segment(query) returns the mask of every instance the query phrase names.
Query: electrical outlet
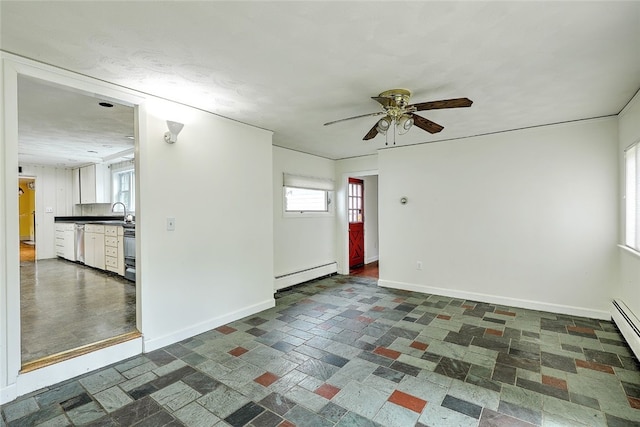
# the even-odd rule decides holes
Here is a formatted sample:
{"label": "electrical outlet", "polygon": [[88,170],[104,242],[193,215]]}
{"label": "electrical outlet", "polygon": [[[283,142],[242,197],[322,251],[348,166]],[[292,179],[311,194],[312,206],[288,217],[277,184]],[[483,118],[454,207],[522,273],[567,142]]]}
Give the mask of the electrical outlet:
{"label": "electrical outlet", "polygon": [[167,218],[166,223],[166,227],[167,231],[174,231],[175,229],[175,225],[176,221],[175,218]]}
{"label": "electrical outlet", "polygon": [[46,213],[53,213],[53,208],[51,207],[46,207],[45,210]]}
{"label": "electrical outlet", "polygon": [[421,261],[417,261],[416,268],[418,270],[422,270],[423,268],[423,263]]}

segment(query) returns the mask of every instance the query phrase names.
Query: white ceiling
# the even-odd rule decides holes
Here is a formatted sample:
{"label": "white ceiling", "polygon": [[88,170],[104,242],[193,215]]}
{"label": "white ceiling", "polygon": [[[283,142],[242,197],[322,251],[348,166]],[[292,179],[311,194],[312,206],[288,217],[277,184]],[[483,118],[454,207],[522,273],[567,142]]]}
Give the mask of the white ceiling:
{"label": "white ceiling", "polygon": [[[134,137],[134,107],[119,104],[110,99],[98,98],[93,95],[48,83],[41,80],[20,76],[18,86],[19,158],[20,164],[46,165],[60,167],[77,167],[93,163],[111,163],[133,158]],[[105,102],[113,106],[109,108],[100,106],[99,102]]]}
{"label": "white ceiling", "polygon": [[127,87],[188,104],[230,118],[274,131],[273,144],[336,159],[374,153],[385,145],[381,135],[368,142],[361,141],[376,119],[365,118],[323,127],[323,122],[378,111],[379,105],[369,98],[394,87],[413,90],[413,103],[466,96],[475,102],[471,108],[431,111],[420,113],[445,127],[439,134],[431,135],[416,128],[396,139],[399,145],[431,142],[560,122],[618,114],[640,87],[640,1],[546,2],[362,2],[47,2],[1,1],[1,49]]}

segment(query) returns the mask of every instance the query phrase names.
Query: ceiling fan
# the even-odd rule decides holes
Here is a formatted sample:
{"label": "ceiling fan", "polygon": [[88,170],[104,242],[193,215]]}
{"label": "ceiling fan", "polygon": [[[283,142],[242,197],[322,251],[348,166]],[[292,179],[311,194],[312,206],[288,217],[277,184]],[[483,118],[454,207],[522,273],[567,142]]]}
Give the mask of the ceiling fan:
{"label": "ceiling fan", "polygon": [[404,134],[414,125],[432,134],[440,132],[444,127],[436,123],[416,114],[416,111],[439,109],[467,107],[471,106],[473,102],[467,98],[459,98],[444,100],[426,102],[413,104],[409,104],[409,100],[411,96],[411,91],[404,89],[392,89],[383,92],[371,98],[381,104],[382,111],[351,117],[330,122],[324,124],[325,126],[349,120],[365,117],[382,115],[386,116],[376,122],[372,128],[368,131],[362,140],[368,140],[373,138],[379,133],[386,135],[387,131],[395,124],[399,134]]}

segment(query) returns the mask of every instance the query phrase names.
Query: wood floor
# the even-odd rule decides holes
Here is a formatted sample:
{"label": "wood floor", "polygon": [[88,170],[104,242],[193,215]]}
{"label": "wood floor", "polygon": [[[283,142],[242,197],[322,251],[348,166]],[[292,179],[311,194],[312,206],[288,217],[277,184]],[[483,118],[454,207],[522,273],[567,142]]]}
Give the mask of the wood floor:
{"label": "wood floor", "polygon": [[378,261],[377,261],[358,267],[351,269],[349,274],[353,276],[357,276],[375,278],[379,278],[379,265]]}
{"label": "wood floor", "polygon": [[20,242],[20,261],[35,261],[35,246]]}
{"label": "wood floor", "polygon": [[21,280],[21,336],[22,366],[39,359],[107,340],[111,338],[136,332],[136,321],[135,284],[119,276],[98,270],[58,258],[34,261],[28,261],[28,247],[23,261],[21,244],[20,276]]}

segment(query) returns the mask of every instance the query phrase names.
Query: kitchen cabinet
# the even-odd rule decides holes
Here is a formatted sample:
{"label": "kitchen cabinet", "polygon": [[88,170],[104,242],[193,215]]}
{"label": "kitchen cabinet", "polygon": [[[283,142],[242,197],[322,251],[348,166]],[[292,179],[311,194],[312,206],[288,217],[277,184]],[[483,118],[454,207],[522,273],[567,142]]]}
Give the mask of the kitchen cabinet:
{"label": "kitchen cabinet", "polygon": [[102,164],[92,164],[73,171],[73,198],[74,204],[111,203],[111,180],[108,165]]}
{"label": "kitchen cabinet", "polygon": [[106,270],[114,272],[124,277],[125,266],[124,265],[124,245],[123,226],[104,226],[105,252],[105,262]]}
{"label": "kitchen cabinet", "polygon": [[57,256],[67,259],[71,261],[76,261],[75,254],[75,223],[55,223],[55,252]]}
{"label": "kitchen cabinet", "polygon": [[96,224],[86,224],[85,227],[84,240],[85,248],[85,265],[100,269],[105,270],[105,226]]}

